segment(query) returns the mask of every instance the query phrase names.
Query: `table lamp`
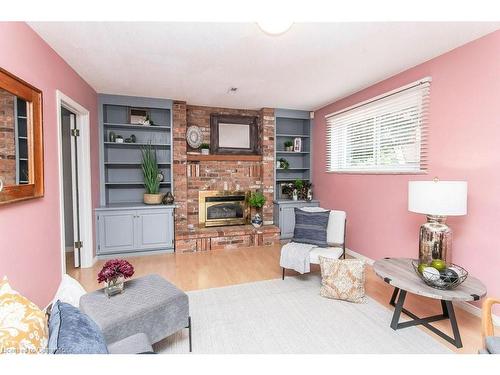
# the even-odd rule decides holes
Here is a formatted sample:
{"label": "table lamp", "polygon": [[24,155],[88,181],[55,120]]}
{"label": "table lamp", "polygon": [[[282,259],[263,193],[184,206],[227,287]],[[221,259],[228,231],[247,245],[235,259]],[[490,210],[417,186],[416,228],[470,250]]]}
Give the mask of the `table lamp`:
{"label": "table lamp", "polygon": [[446,220],[447,216],[457,216],[466,215],[467,211],[467,181],[441,181],[436,178],[432,181],[409,181],[408,192],[408,211],[427,215],[427,222],[420,226],[419,245],[419,263],[431,264],[433,259],[440,259],[451,263],[452,231],[446,224]]}

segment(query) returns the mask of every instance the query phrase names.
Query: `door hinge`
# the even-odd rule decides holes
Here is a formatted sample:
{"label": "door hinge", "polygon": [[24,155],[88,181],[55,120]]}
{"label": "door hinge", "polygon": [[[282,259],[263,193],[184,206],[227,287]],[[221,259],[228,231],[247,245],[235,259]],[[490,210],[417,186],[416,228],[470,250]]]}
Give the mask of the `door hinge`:
{"label": "door hinge", "polygon": [[75,137],[79,137],[80,136],[80,132],[79,129],[72,129],[71,131],[71,135]]}
{"label": "door hinge", "polygon": [[75,249],[81,249],[83,246],[83,242],[81,241],[75,241],[74,245]]}

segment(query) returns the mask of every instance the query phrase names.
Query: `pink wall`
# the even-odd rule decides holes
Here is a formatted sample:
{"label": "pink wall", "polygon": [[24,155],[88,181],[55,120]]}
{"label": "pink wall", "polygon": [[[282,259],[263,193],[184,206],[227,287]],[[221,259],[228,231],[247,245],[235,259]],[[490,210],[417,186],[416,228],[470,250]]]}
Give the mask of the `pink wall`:
{"label": "pink wall", "polygon": [[[0,206],[0,277],[7,275],[13,287],[43,308],[53,296],[61,279],[59,210],[56,101],[56,88],[90,111],[91,130],[92,178],[94,182],[99,181],[97,111],[97,94],[76,72],[25,23],[0,22],[0,66],[43,91],[44,160],[45,172],[45,196],[40,199]],[[95,188],[92,193],[94,207],[98,201],[98,183],[94,183]]]}
{"label": "pink wall", "polygon": [[[387,256],[408,257],[418,257],[418,228],[425,220],[425,216],[407,212],[407,186],[409,180],[428,180],[436,176],[443,180],[467,180],[469,185],[468,206],[468,216],[449,218],[449,223],[454,232],[453,262],[463,266],[487,285],[489,295],[500,296],[500,239],[498,235],[500,228],[500,30],[401,73],[327,106],[315,112],[314,143],[314,175],[315,197],[321,200],[322,206],[346,210],[348,217],[347,247],[370,258],[377,259]],[[427,176],[409,175],[365,175],[331,174],[325,173],[325,115],[378,95],[419,79],[432,75],[429,131],[429,172]]]}

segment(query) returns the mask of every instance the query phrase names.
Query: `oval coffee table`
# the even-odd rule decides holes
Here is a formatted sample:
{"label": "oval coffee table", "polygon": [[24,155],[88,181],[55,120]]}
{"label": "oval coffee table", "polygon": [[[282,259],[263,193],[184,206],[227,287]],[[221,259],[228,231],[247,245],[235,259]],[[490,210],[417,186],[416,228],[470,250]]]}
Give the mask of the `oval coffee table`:
{"label": "oval coffee table", "polygon": [[[448,290],[442,290],[430,287],[423,282],[416,273],[412,265],[412,259],[404,258],[385,258],[375,262],[373,266],[375,273],[387,283],[395,288],[390,301],[390,305],[395,306],[394,312],[390,326],[395,330],[417,325],[422,325],[441,337],[459,348],[463,347],[456,318],[453,307],[453,301],[477,301],[486,294],[486,288],[482,282],[475,278],[470,276],[460,285],[454,289]],[[422,318],[420,318],[403,307],[407,292],[414,294],[419,295],[433,299],[440,300],[443,313],[438,315]],[[451,324],[454,337],[450,337],[428,323],[449,319]],[[399,323],[400,316],[402,312],[409,316],[412,320]]]}

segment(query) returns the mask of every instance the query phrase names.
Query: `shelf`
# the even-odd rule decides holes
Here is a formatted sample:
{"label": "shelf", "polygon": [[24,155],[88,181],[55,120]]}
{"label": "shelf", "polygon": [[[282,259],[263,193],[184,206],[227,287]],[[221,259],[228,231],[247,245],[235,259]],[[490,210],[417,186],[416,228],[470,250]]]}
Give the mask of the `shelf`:
{"label": "shelf", "polygon": [[310,138],[310,135],[294,134],[278,134],[277,132],[276,137],[289,137],[306,138]]}
{"label": "shelf", "polygon": [[262,161],[262,155],[211,155],[191,154],[187,154],[187,161]]}
{"label": "shelf", "polygon": [[112,142],[104,142],[104,145],[109,146],[115,146],[122,147],[120,146],[131,147],[146,146],[150,145],[154,147],[166,147],[168,148],[172,146],[169,144],[162,144],[142,143],[130,143],[122,142],[124,143]]}
{"label": "shelf", "polygon": [[309,170],[311,168],[286,168],[288,169],[282,168],[276,168],[276,172],[277,171],[281,172],[292,171]]}
{"label": "shelf", "polygon": [[298,179],[300,180],[304,180],[308,181],[311,179],[307,178],[300,178],[296,177],[294,178],[278,178],[277,177],[276,182],[289,182],[294,181]]}
{"label": "shelf", "polygon": [[[140,162],[105,162],[103,163],[107,166],[140,166],[143,164]],[[171,163],[169,162],[157,162],[158,165],[171,165]]]}
{"label": "shelf", "polygon": [[286,151],[281,151],[277,150],[276,153],[277,154],[308,154],[311,152],[300,151],[302,152]]}
{"label": "shelf", "polygon": [[[105,185],[112,186],[133,186],[138,185],[143,186],[145,182],[141,182],[137,181],[139,182],[105,182]],[[160,182],[160,185],[169,185],[172,183],[168,182],[163,181],[165,182]]]}
{"label": "shelf", "polygon": [[171,129],[171,127],[166,125],[141,125],[131,124],[111,123],[104,123],[103,125],[106,127],[124,128],[128,128],[140,130],[147,130],[151,131],[160,130],[167,130]]}

